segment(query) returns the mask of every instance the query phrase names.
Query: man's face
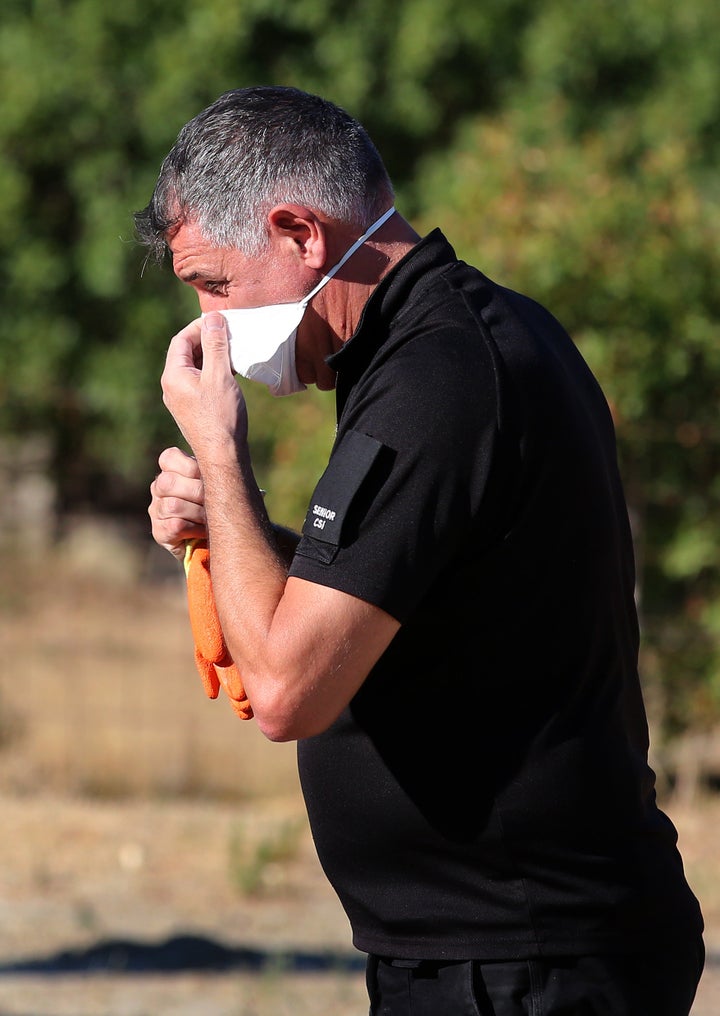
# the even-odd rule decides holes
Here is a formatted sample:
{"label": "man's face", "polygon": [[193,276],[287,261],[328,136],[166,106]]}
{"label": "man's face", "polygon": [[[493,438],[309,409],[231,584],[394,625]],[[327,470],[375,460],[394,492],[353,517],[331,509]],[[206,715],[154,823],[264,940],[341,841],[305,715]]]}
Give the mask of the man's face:
{"label": "man's face", "polygon": [[[202,313],[235,308],[247,308],[299,301],[309,292],[317,278],[303,266],[302,260],[287,256],[287,247],[279,252],[271,246],[259,256],[248,257],[236,249],[217,247],[208,242],[194,223],[187,223],[180,226],[168,241],[173,259],[173,269],[177,277],[195,290]],[[326,345],[333,337],[321,321],[321,338],[318,342],[317,316],[314,328],[309,327],[307,314],[298,329],[296,345],[296,367],[299,378],[305,385],[314,384],[325,391],[335,387],[335,373],[325,364],[325,357],[337,347]]]}
{"label": "man's face", "polygon": [[234,308],[244,308],[291,302],[301,299],[304,294],[301,279],[295,278],[297,263],[283,263],[270,247],[259,256],[249,257],[234,248],[217,247],[208,242],[194,223],[183,223],[167,242],[173,256],[173,269],[178,279],[191,286],[197,293],[201,312]]}

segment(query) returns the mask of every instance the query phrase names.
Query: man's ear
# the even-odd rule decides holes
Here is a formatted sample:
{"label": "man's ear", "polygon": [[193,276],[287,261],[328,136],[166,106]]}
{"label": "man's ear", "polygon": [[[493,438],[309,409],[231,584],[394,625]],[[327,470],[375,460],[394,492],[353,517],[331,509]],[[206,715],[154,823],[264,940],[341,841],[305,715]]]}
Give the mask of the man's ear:
{"label": "man's ear", "polygon": [[288,203],[284,203],[273,207],[268,214],[268,225],[271,241],[281,245],[292,244],[292,253],[301,258],[307,267],[320,270],[325,266],[327,252],[327,245],[324,226],[313,211],[305,206]]}

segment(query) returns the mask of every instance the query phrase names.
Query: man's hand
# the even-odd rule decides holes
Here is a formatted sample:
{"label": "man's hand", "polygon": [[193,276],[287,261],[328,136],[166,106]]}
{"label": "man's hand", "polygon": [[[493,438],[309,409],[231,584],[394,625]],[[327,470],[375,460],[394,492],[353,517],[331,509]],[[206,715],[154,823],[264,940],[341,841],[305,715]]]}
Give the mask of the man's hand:
{"label": "man's hand", "polygon": [[204,487],[197,462],[193,457],[176,448],[168,448],[159,457],[160,472],[150,487],[152,497],[148,512],[152,521],[152,534],[158,544],[169,551],[180,560],[184,557],[186,540],[207,537],[204,497]]}
{"label": "man's hand", "polygon": [[[213,450],[230,445],[241,446],[246,440],[247,418],[244,400],[231,370],[225,320],[218,312],[188,324],[170,342],[161,383],[165,403],[194,452],[213,456]],[[182,560],[186,539],[207,538],[204,487],[197,459],[175,448],[164,450],[159,460],[161,471],[151,486],[152,499],[149,508],[154,540]]]}
{"label": "man's hand", "polygon": [[243,448],[247,439],[247,412],[243,396],[231,369],[228,337],[225,320],[219,312],[212,312],[186,326],[171,340],[161,381],[164,402],[201,465],[208,459],[213,460],[218,452],[223,456],[231,447]]}

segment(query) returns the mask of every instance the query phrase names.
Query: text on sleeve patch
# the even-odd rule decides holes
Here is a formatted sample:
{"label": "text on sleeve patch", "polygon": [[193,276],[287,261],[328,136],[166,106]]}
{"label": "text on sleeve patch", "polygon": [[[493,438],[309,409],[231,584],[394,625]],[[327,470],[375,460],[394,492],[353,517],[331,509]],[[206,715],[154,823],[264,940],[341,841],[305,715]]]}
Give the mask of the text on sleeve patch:
{"label": "text on sleeve patch", "polygon": [[354,497],[383,447],[382,443],[367,435],[354,431],[348,431],[335,451],[325,472],[318,482],[306,516],[302,532],[304,536],[339,546],[342,529]]}

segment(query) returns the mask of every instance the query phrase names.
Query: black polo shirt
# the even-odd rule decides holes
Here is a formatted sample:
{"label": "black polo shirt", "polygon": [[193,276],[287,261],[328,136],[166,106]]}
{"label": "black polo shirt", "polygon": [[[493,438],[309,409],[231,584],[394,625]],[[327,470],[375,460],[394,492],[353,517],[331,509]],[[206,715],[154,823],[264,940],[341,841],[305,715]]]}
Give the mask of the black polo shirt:
{"label": "black polo shirt", "polygon": [[631,537],[616,462],[613,427],[604,397],[573,343],[547,311],[459,261],[437,230],[419,243],[373,292],[355,336],[329,361],[337,369],[338,433],[330,460],[313,496],[290,574],[347,592],[385,610],[401,622],[400,630],[351,703],[327,732],[299,743],[300,774],[319,857],[348,914],[358,949],[404,958],[510,958],[643,949],[700,927],[699,908],[684,879],[673,826],[655,806],[654,777],[647,764],[648,735],[637,672],[638,639]]}

